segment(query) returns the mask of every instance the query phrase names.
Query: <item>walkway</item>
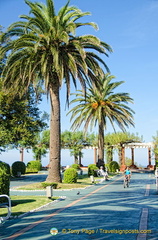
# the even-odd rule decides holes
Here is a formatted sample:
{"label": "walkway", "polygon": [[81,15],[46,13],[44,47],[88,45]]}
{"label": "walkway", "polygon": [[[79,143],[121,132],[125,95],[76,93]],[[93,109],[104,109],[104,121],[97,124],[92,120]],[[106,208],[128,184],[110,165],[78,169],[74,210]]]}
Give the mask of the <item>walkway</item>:
{"label": "walkway", "polygon": [[[80,191],[80,195],[77,195],[77,190],[59,192],[56,191],[54,195],[65,195],[66,199],[57,203],[30,214],[20,219],[9,220],[0,227],[1,239],[4,240],[41,240],[56,239],[65,240],[69,239],[74,240],[87,240],[91,239],[100,240],[106,239],[111,240],[123,240],[127,239],[134,240],[145,240],[147,239],[154,240],[158,239],[158,233],[157,229],[158,223],[158,196],[156,193],[153,174],[145,173],[133,173],[131,183],[129,188],[124,189],[121,175],[111,180]],[[56,228],[58,231],[57,235],[51,235],[50,232],[51,228],[55,232]],[[138,235],[138,229],[142,233]]]}

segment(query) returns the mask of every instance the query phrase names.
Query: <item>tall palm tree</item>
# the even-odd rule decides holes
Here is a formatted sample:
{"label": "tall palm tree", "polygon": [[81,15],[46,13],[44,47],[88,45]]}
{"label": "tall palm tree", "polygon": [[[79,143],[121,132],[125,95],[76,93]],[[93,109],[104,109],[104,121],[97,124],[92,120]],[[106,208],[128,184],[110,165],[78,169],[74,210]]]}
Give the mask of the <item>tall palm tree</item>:
{"label": "tall palm tree", "polygon": [[133,99],[129,95],[128,93],[114,93],[115,89],[121,85],[123,81],[116,82],[112,82],[114,76],[108,73],[103,76],[105,77],[98,79],[101,80],[97,82],[97,85],[93,84],[89,84],[89,87],[86,93],[86,99],[81,90],[74,94],[76,97],[69,104],[76,103],[78,104],[70,110],[68,114],[71,113],[71,122],[73,119],[72,128],[73,129],[80,127],[83,123],[86,132],[90,124],[91,131],[98,123],[98,165],[103,164],[104,160],[104,131],[107,127],[108,119],[115,131],[115,122],[121,130],[125,131],[126,127],[130,126],[130,125],[134,126],[133,117],[134,112],[131,108],[126,105],[129,103],[133,103]]}
{"label": "tall palm tree", "polygon": [[16,92],[22,92],[27,89],[32,81],[35,87],[38,83],[43,83],[47,92],[50,97],[51,107],[50,134],[50,154],[49,169],[47,181],[61,182],[60,169],[60,104],[59,91],[62,85],[63,80],[67,87],[67,102],[70,91],[70,82],[72,81],[76,88],[76,81],[79,80],[84,90],[86,87],[86,82],[90,81],[94,81],[93,76],[102,74],[102,71],[99,65],[103,64],[106,69],[108,69],[105,63],[97,54],[100,53],[107,55],[107,51],[112,52],[111,47],[94,36],[90,35],[77,36],[76,33],[77,28],[81,26],[88,25],[97,28],[96,24],[92,23],[82,23],[77,21],[81,19],[80,18],[90,14],[87,12],[83,13],[78,7],[69,6],[69,1],[56,15],[53,0],[46,0],[46,5],[39,3],[35,3],[25,0],[26,4],[30,7],[30,15],[22,15],[21,18],[25,20],[11,24],[3,38],[8,37],[12,38],[12,41],[2,47],[1,54],[9,53],[8,57],[7,64],[3,72],[4,80],[4,86],[15,93]]}

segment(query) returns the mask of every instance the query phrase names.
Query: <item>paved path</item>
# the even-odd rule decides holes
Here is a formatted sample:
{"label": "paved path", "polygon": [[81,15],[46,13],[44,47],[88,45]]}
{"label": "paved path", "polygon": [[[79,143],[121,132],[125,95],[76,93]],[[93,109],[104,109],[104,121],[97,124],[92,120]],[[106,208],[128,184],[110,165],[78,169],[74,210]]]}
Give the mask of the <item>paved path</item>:
{"label": "paved path", "polygon": [[[158,196],[156,193],[153,174],[143,173],[133,173],[131,183],[129,188],[123,188],[123,184],[121,176],[118,176],[111,180],[80,191],[80,195],[77,195],[77,190],[69,191],[63,191],[63,194],[56,191],[53,195],[65,195],[66,199],[57,203],[30,214],[20,219],[15,219],[7,221],[0,227],[1,239],[6,240],[38,240],[57,239],[64,240],[68,239],[75,240],[87,240],[91,239],[100,240],[106,239],[111,240],[122,240],[126,239],[133,240],[145,240],[149,239],[154,240],[158,239]],[[58,230],[58,235],[50,235],[50,229],[54,228]],[[141,233],[137,234],[139,230]]]}

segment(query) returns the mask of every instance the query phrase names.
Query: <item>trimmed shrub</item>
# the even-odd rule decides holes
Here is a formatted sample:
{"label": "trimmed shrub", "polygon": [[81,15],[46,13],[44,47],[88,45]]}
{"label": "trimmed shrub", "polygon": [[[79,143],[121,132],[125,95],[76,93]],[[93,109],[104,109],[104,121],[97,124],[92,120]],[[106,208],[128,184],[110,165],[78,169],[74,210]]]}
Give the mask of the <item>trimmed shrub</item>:
{"label": "trimmed shrub", "polygon": [[118,168],[119,171],[120,168],[118,163],[119,162],[113,161],[109,163],[109,171],[115,173]]}
{"label": "trimmed shrub", "polygon": [[94,175],[92,176],[97,177],[97,170],[99,169],[95,164],[92,164],[88,165],[88,176]]}
{"label": "trimmed shrub", "polygon": [[[0,195],[5,194],[9,196],[10,180],[10,167],[7,163],[0,161]],[[2,199],[4,198],[0,198],[0,201],[1,203],[6,201],[6,198]]]}
{"label": "trimmed shrub", "polygon": [[28,174],[28,172],[32,173],[36,173],[41,170],[42,166],[41,162],[40,161],[34,160],[35,161],[31,161],[27,163],[27,167],[26,171]]}
{"label": "trimmed shrub", "polygon": [[71,168],[77,169],[75,170],[80,170],[80,165],[78,164],[73,164],[72,163]]}
{"label": "trimmed shrub", "polygon": [[0,161],[0,168],[7,170],[6,171],[6,173],[10,175],[10,165],[4,162]]}
{"label": "trimmed shrub", "polygon": [[19,172],[21,174],[25,174],[26,168],[26,167],[25,163],[20,161],[17,161],[13,163],[12,166],[12,175],[16,177],[20,176],[19,175]]}
{"label": "trimmed shrub", "polygon": [[41,184],[43,188],[46,188],[48,186],[52,186],[54,188],[52,189],[57,189],[57,187],[58,183],[51,182],[53,183],[49,182],[42,182]]}
{"label": "trimmed shrub", "polygon": [[78,175],[77,171],[73,168],[69,168],[65,170],[64,175],[64,183],[76,183],[77,181]]}

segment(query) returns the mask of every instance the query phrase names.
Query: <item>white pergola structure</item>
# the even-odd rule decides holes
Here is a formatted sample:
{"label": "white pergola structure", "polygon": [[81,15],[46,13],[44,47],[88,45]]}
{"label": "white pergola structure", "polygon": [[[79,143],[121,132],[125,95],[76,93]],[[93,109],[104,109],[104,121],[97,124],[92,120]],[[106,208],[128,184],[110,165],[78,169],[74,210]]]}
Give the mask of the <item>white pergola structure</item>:
{"label": "white pergola structure", "polygon": [[151,142],[147,142],[149,143],[130,143],[126,144],[128,143],[122,145],[122,149],[121,153],[122,157],[120,158],[122,158],[121,169],[123,170],[125,167],[125,150],[126,148],[130,148],[131,150],[132,165],[134,165],[134,149],[137,148],[147,148],[148,150],[148,163],[147,167],[150,166],[151,166],[151,154],[153,146],[153,143]]}
{"label": "white pergola structure", "polygon": [[[126,166],[125,163],[125,150],[126,148],[130,148],[131,149],[131,153],[132,165],[134,165],[134,160],[135,162],[134,155],[134,149],[139,148],[147,148],[148,150],[148,162],[147,167],[150,166],[151,166],[151,155],[153,146],[154,146],[152,142],[147,142],[149,143],[125,143],[122,145],[121,154],[121,170],[124,170]],[[96,147],[92,147],[88,146],[84,148],[87,149],[93,149],[94,151],[94,164],[98,163],[97,162],[97,152],[98,148]]]}

